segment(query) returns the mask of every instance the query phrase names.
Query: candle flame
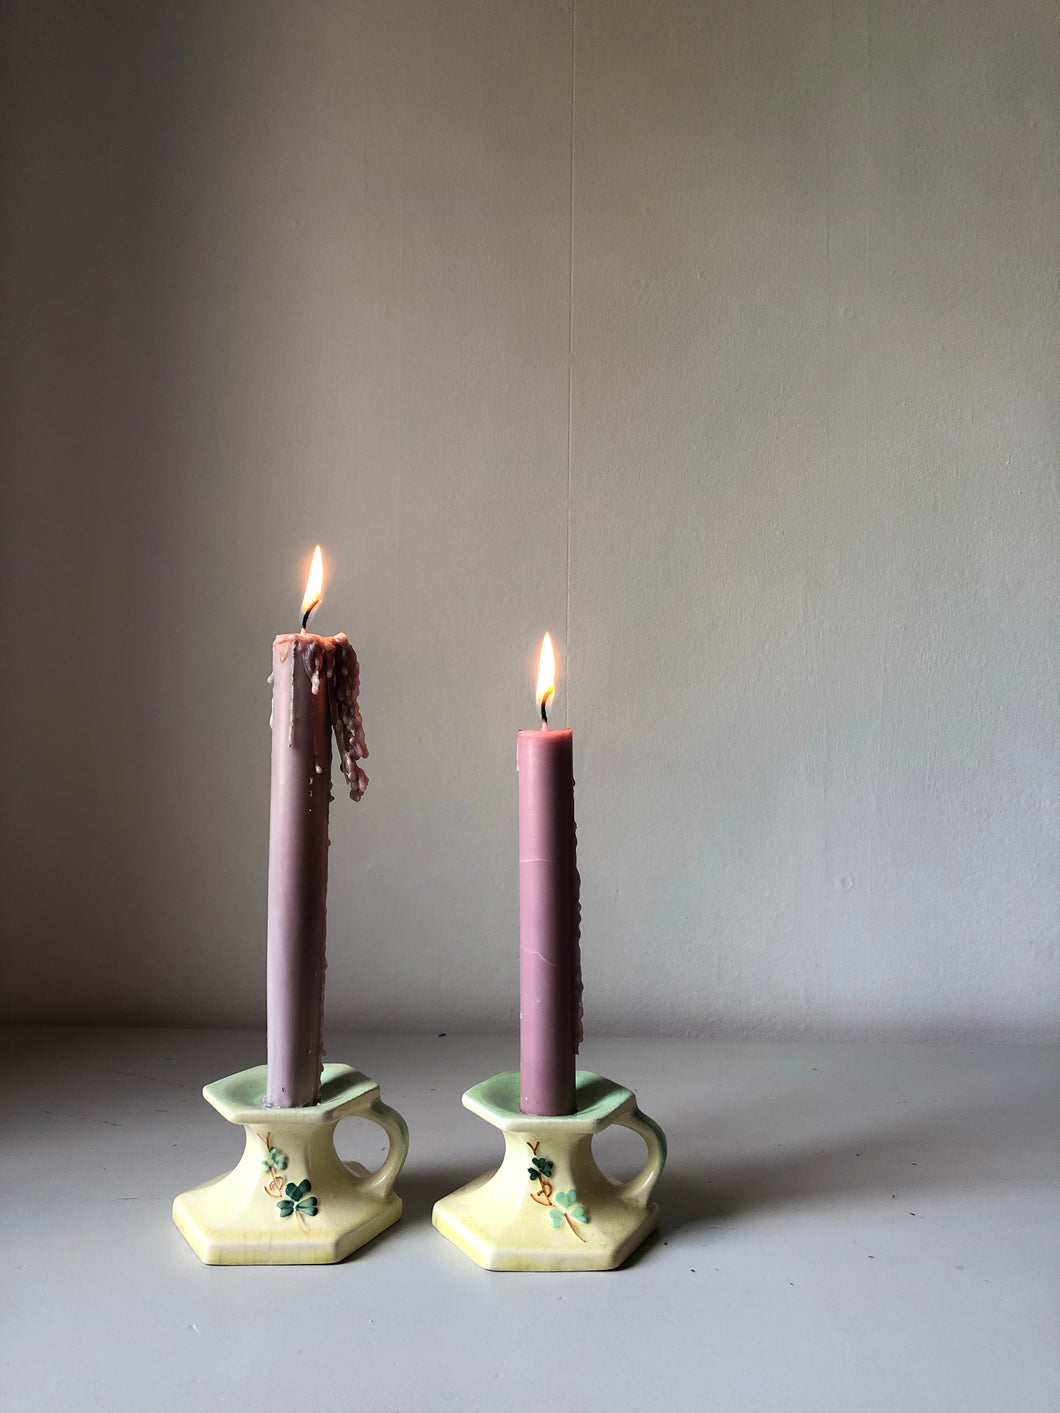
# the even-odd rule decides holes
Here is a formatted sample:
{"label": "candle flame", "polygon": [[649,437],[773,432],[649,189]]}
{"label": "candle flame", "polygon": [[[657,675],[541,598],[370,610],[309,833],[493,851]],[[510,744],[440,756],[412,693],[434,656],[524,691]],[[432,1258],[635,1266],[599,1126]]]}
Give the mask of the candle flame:
{"label": "candle flame", "polygon": [[302,622],[304,631],[309,616],[322,600],[322,592],[323,572],[321,547],[317,545],[314,552],[307,579],[305,593],[302,603]]}
{"label": "candle flame", "polygon": [[550,634],[545,632],[540,654],[536,701],[541,712],[543,722],[547,722],[547,714],[555,693],[555,658]]}

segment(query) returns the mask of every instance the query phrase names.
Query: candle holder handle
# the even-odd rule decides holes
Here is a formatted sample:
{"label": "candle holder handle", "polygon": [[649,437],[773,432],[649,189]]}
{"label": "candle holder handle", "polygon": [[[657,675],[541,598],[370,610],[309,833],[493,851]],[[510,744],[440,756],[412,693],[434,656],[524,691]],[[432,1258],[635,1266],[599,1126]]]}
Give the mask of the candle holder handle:
{"label": "candle holder handle", "polygon": [[648,1151],[648,1161],[641,1173],[626,1183],[616,1185],[613,1195],[618,1199],[635,1203],[640,1206],[647,1205],[665,1166],[667,1154],[667,1143],[665,1135],[657,1123],[635,1106],[630,1113],[616,1116],[613,1122],[638,1134],[646,1144]]}
{"label": "candle holder handle", "polygon": [[362,1181],[360,1190],[382,1200],[389,1197],[408,1154],[409,1137],[407,1124],[399,1113],[380,1099],[376,1099],[362,1117],[380,1126],[387,1134],[390,1144],[388,1153],[381,1166]]}

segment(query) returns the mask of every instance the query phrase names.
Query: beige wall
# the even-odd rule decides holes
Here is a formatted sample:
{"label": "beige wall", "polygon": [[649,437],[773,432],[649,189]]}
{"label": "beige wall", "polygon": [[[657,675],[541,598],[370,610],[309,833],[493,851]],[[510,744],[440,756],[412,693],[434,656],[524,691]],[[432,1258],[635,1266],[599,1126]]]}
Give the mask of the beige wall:
{"label": "beige wall", "polygon": [[333,809],[329,1019],[332,1024],[515,1027],[517,930],[514,731],[531,723],[536,640],[550,627],[563,664],[556,720],[576,729],[587,1029],[772,1033],[1042,1035],[1053,1025],[1057,987],[1055,730],[1058,130],[1055,8],[1050,4],[597,0],[570,2],[8,3],[4,13],[3,731],[4,1006],[13,1016],[259,1024],[263,1013],[269,641],[294,625],[307,553],[321,539],[331,574],[319,630],[347,630],[362,655],[371,787],[363,804]]}

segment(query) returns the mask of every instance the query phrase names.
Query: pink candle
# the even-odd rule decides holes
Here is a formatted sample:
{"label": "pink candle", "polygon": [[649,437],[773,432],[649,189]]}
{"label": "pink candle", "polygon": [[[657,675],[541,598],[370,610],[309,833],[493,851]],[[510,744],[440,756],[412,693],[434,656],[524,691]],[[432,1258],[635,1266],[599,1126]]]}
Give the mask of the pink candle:
{"label": "pink candle", "polygon": [[354,800],[360,800],[368,781],[357,762],[367,755],[358,705],[359,669],[356,654],[345,636],[323,637],[304,632],[308,616],[321,598],[319,546],[303,604],[303,633],[278,635],[273,644],[273,697],[267,953],[268,1072],[265,1104],[278,1107],[301,1107],[317,1103],[323,1054],[322,1035],[324,992],[329,805],[331,798],[331,735],[334,731],[342,768]]}
{"label": "pink candle", "polygon": [[518,732],[520,901],[520,1028],[521,1112],[542,1115],[569,1114],[575,1109],[575,1057],[581,1038],[581,1000],[579,882],[576,864],[576,829],[574,817],[572,731],[548,729],[547,712],[555,688],[550,637],[545,634],[537,695],[542,717],[542,729]]}

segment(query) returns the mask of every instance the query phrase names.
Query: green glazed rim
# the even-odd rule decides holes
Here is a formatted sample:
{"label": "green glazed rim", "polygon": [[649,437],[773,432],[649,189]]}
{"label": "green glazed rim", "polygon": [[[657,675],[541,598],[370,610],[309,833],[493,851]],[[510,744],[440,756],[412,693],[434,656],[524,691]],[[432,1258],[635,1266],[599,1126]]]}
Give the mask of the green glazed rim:
{"label": "green glazed rim", "polygon": [[267,1078],[267,1066],[261,1064],[206,1085],[203,1090],[204,1097],[229,1122],[244,1125],[253,1124],[298,1123],[309,1124],[332,1122],[343,1116],[343,1112],[367,1097],[378,1094],[378,1083],[349,1065],[332,1063],[323,1065],[319,1102],[315,1105],[289,1108],[264,1106]]}
{"label": "green glazed rim", "polygon": [[568,1132],[594,1133],[607,1126],[618,1114],[636,1109],[635,1096],[631,1090],[593,1072],[576,1071],[576,1108],[574,1113],[566,1115],[530,1115],[520,1111],[520,1074],[510,1071],[498,1074],[470,1088],[463,1096],[464,1106],[503,1131]]}

